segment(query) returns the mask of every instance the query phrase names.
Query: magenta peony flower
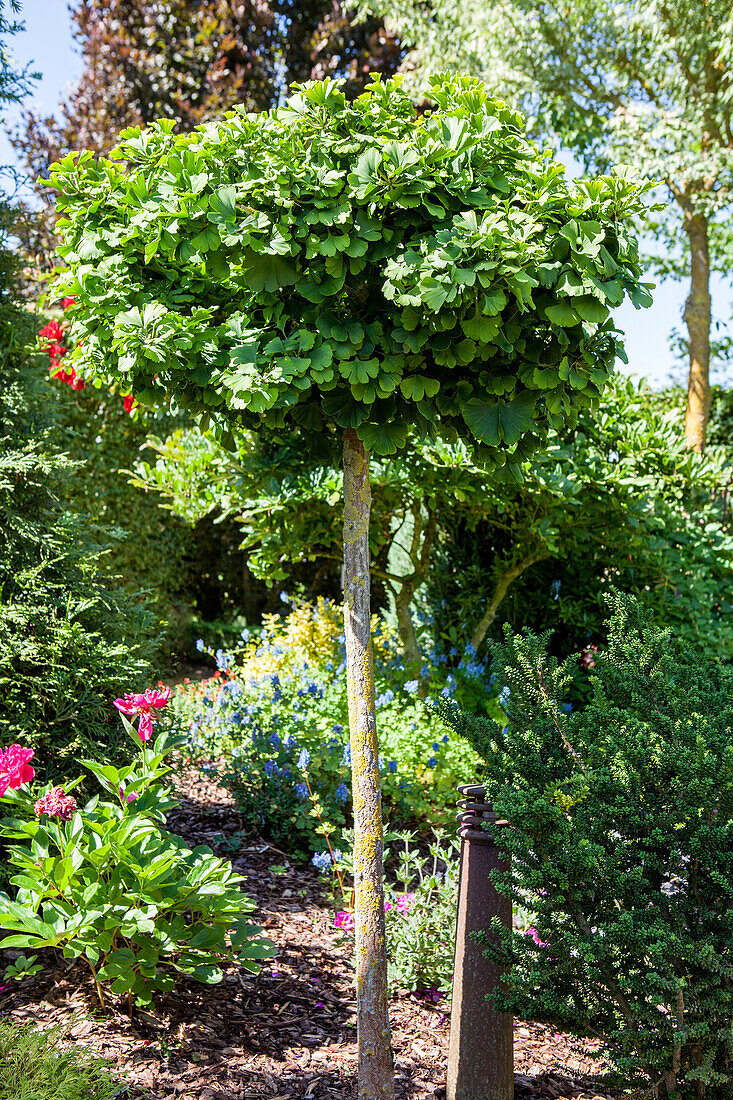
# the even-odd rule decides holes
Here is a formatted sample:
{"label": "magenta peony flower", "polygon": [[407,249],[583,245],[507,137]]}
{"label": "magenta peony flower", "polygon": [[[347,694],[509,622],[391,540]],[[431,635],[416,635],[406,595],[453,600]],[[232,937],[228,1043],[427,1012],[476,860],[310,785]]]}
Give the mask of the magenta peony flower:
{"label": "magenta peony flower", "polygon": [[45,815],[51,817],[56,817],[64,821],[69,821],[78,807],[76,800],[71,795],[66,795],[63,786],[55,787],[41,799],[37,800],[34,805],[34,810],[37,816]]}
{"label": "magenta peony flower", "polygon": [[33,779],[36,771],[27,763],[34,757],[34,751],[29,748],[24,748],[16,743],[4,750],[0,751],[0,798],[9,789],[16,789]]}
{"label": "magenta peony flower", "polygon": [[152,738],[154,717],[153,712],[166,706],[170,698],[171,688],[160,690],[149,688],[142,694],[128,693],[123,698],[114,700],[114,705],[121,713],[131,716],[139,716],[137,732],[142,741],[146,742]]}
{"label": "magenta peony flower", "polygon": [[532,925],[525,930],[525,935],[529,936],[538,946],[547,946],[547,942],[541,940],[537,931]]}
{"label": "magenta peony flower", "polygon": [[414,892],[398,894],[395,904],[396,911],[403,915],[407,915],[414,901],[415,896]]}
{"label": "magenta peony flower", "polygon": [[344,931],[354,931],[355,923],[353,914],[347,911],[338,911],[334,920],[334,926]]}

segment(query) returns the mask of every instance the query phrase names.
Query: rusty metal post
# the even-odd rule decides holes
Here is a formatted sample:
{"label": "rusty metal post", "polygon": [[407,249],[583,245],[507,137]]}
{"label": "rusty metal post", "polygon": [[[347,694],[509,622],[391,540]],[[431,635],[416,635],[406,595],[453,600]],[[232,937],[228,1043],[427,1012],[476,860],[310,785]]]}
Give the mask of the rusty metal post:
{"label": "rusty metal post", "polygon": [[451,1016],[450,1046],[447,1077],[447,1100],[512,1100],[514,1092],[513,1051],[513,1023],[511,1015],[495,1011],[485,997],[494,990],[503,976],[503,969],[487,959],[472,933],[488,930],[492,918],[498,915],[506,927],[512,924],[511,900],[499,894],[489,878],[489,872],[496,869],[508,870],[508,862],[500,853],[490,832],[481,828],[483,823],[496,823],[496,817],[486,799],[485,787],[476,785],[459,786],[463,798],[458,801],[461,844],[458,910]]}

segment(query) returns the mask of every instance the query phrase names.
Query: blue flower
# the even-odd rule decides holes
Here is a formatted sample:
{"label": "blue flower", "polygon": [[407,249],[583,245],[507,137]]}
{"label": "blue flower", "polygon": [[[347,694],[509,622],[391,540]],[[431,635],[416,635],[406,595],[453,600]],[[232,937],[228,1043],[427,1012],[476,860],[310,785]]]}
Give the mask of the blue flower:
{"label": "blue flower", "polygon": [[204,640],[200,638],[196,642],[196,648],[198,652],[203,652],[205,648]]}
{"label": "blue flower", "polygon": [[416,693],[418,689],[419,685],[418,680],[412,680],[407,682],[406,682],[404,686],[406,691],[410,693]]}
{"label": "blue flower", "polygon": [[281,745],[281,740],[277,733],[273,732],[270,736],[269,740],[272,747],[276,749],[279,749]]}
{"label": "blue flower", "polygon": [[284,603],[289,603],[290,599],[290,598],[286,592],[282,591],[280,594],[280,600]]}
{"label": "blue flower", "polygon": [[327,871],[331,867],[332,863],[331,854],[327,851],[314,853],[312,857],[312,863],[317,869],[323,872]]}
{"label": "blue flower", "polygon": [[249,640],[250,636],[250,631],[246,628],[241,632],[240,636],[245,643]]}
{"label": "blue flower", "polygon": [[508,701],[510,697],[511,693],[509,686],[504,686],[498,696],[498,700],[501,705],[505,705]]}
{"label": "blue flower", "polygon": [[393,760],[388,763],[388,768],[389,772],[394,774],[397,770],[398,766],[396,761]]}
{"label": "blue flower", "polygon": [[437,763],[437,758],[433,756],[433,757],[429,758],[427,762],[427,766],[431,768],[432,768],[436,767]]}
{"label": "blue flower", "polygon": [[375,701],[375,706],[378,708],[394,700],[395,695],[391,689],[387,689],[386,691],[378,696]]}
{"label": "blue flower", "polygon": [[310,759],[310,752],[304,748],[300,752],[297,764],[298,769],[302,771],[306,771],[309,765]]}
{"label": "blue flower", "polygon": [[271,760],[267,760],[265,763],[264,768],[265,773],[268,777],[273,778],[279,775],[279,770],[278,766],[275,762]]}
{"label": "blue flower", "polygon": [[349,789],[345,784],[341,783],[336,789],[335,794],[336,799],[342,804],[345,803],[349,795]]}
{"label": "blue flower", "polygon": [[309,793],[307,785],[303,783],[296,784],[294,789],[296,794],[298,798],[304,801],[309,798]]}
{"label": "blue flower", "polygon": [[333,733],[338,734],[343,733],[344,727],[341,723],[335,723],[333,727]]}
{"label": "blue flower", "polygon": [[445,734],[442,739],[442,741],[444,744],[449,742],[449,735],[447,734]]}
{"label": "blue flower", "polygon": [[347,744],[344,748],[342,756],[341,765],[345,767],[351,765],[351,751],[350,744]]}
{"label": "blue flower", "polygon": [[440,749],[440,744],[436,742],[434,742],[432,746],[433,750],[437,753]]}

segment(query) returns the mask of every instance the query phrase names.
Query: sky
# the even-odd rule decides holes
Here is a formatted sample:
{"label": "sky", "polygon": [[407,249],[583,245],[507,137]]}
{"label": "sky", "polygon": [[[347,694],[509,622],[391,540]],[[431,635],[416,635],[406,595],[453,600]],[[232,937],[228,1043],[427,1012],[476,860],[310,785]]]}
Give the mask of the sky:
{"label": "sky", "polygon": [[[43,115],[51,114],[80,73],[80,61],[71,35],[71,23],[66,0],[22,0],[21,16],[27,28],[10,42],[10,50],[19,63],[30,63],[43,74],[26,106]],[[669,348],[669,338],[672,328],[682,328],[681,316],[687,291],[685,284],[667,279],[653,290],[654,303],[649,309],[635,310],[628,301],[616,311],[616,324],[624,333],[629,366],[620,368],[627,373],[646,376],[654,387],[662,387],[671,380],[683,381],[686,370]],[[733,314],[733,290],[730,281],[715,276],[712,283],[714,317],[727,321]],[[19,111],[8,115],[5,132],[0,132],[0,164],[15,163],[15,155],[7,139],[7,129],[12,129],[19,116]],[[572,157],[564,158],[572,172]]]}

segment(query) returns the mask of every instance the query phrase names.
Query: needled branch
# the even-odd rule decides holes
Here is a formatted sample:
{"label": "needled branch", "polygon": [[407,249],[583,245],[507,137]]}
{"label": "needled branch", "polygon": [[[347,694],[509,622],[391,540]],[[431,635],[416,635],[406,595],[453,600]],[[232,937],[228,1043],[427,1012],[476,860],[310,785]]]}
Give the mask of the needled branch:
{"label": "needled branch", "polygon": [[471,642],[474,650],[478,650],[495,618],[499,607],[504,599],[511,584],[532,565],[549,557],[549,552],[542,550],[526,557],[511,567],[499,578],[492,596],[481,619],[474,632]]}
{"label": "needled branch", "polygon": [[358,1067],[358,1100],[392,1100],[395,1091],[389,1029],[383,881],[383,836],[379,754],[375,710],[373,657],[371,635],[369,534],[370,498],[369,455],[353,429],[344,431],[343,455],[344,475],[344,611],[354,819],[354,876],[355,898],[357,1020],[359,1060]]}

